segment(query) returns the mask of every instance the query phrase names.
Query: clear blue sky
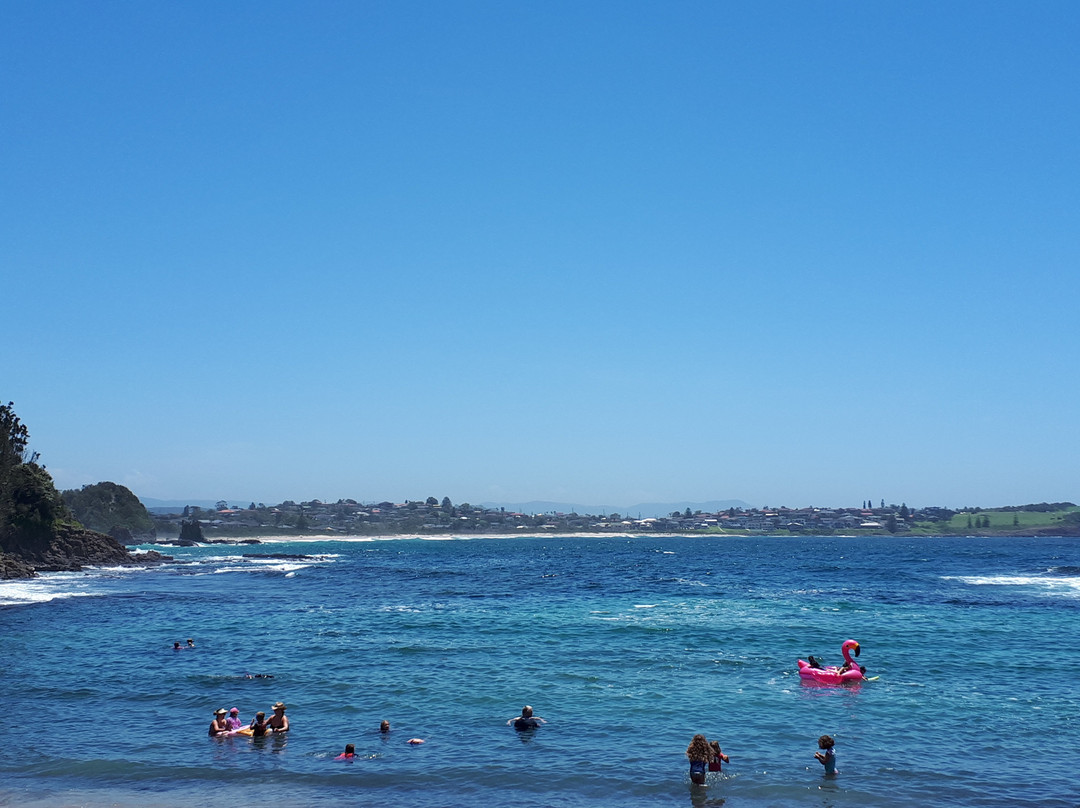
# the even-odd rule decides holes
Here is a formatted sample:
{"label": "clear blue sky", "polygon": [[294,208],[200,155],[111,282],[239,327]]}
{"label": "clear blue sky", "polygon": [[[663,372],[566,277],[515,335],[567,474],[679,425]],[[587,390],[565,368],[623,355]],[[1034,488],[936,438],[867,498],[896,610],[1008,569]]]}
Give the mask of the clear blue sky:
{"label": "clear blue sky", "polygon": [[755,505],[860,505],[864,499],[955,507],[1080,499],[1080,260],[1080,2],[671,3],[619,2],[5,3],[0,8],[0,269],[3,328],[0,398],[11,401],[60,488],[116,480],[142,497],[239,501],[450,498],[455,502],[546,500],[605,504],[738,498]]}

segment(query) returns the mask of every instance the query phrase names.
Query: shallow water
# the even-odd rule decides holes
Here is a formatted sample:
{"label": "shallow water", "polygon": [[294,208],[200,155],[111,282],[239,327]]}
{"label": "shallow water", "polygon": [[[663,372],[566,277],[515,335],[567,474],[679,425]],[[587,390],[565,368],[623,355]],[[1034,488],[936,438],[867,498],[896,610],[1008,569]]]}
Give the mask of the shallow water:
{"label": "shallow water", "polygon": [[[168,548],[176,563],[149,570],[96,570],[0,584],[0,682],[9,719],[0,729],[0,805],[196,805],[215,790],[314,805],[498,806],[522,800],[549,806],[780,805],[1076,806],[1080,795],[1074,755],[1080,743],[1075,707],[1080,653],[1080,544],[1070,539],[783,538],[675,537],[615,538],[523,538],[301,542],[239,547]],[[214,708],[238,706],[245,720],[281,699],[295,728],[287,736],[263,740],[205,737]],[[835,689],[802,683],[794,660],[812,653],[835,663],[848,636],[862,643],[861,663],[879,680]],[[705,789],[689,785],[684,750],[695,731],[719,740],[732,761]],[[812,754],[822,733],[836,736],[840,776],[826,781]],[[551,723],[532,733],[517,733],[504,723],[527,702]],[[354,763],[332,761],[348,741],[357,745]],[[190,635],[198,647],[174,653],[172,643]],[[304,553],[308,559],[266,558],[267,553]],[[376,731],[383,717],[394,724],[389,737]],[[245,679],[244,673],[273,673],[273,679]]]}

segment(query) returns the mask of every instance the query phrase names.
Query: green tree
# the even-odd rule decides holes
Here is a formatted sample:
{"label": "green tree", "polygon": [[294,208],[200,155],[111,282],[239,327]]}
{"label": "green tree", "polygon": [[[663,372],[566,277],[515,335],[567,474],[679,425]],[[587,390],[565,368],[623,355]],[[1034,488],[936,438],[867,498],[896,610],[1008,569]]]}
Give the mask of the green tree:
{"label": "green tree", "polygon": [[902,503],[900,508],[899,515],[901,519],[906,520],[910,517],[910,512],[906,503]]}
{"label": "green tree", "polygon": [[886,525],[887,530],[891,533],[895,533],[897,530],[897,519],[896,514],[890,513],[887,518]]}
{"label": "green tree", "polygon": [[444,497],[441,503],[441,507],[444,511],[448,511],[452,509],[452,503],[449,497]]}
{"label": "green tree", "polygon": [[691,518],[692,516],[691,508],[687,507],[686,508],[684,512],[684,517],[687,518]]}
{"label": "green tree", "polygon": [[50,542],[58,527],[70,520],[70,515],[44,466],[38,465],[36,453],[28,455],[29,432],[14,412],[13,402],[0,406],[0,550],[25,551],[39,549]]}
{"label": "green tree", "polygon": [[439,502],[436,497],[430,496],[426,499],[425,504],[429,506],[438,506]]}
{"label": "green tree", "polygon": [[109,533],[115,528],[124,529],[135,535],[154,534],[154,526],[151,517],[139,499],[127,487],[111,482],[101,482],[78,489],[63,491],[62,496],[65,504],[80,523],[91,530]]}

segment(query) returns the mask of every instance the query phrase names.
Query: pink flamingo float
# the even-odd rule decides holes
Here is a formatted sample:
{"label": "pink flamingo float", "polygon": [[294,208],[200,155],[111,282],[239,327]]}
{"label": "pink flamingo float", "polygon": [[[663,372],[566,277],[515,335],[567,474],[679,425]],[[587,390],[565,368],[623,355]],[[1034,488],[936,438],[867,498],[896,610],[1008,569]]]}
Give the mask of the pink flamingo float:
{"label": "pink flamingo float", "polygon": [[819,682],[825,684],[842,684],[852,682],[860,682],[866,680],[863,670],[852,658],[850,653],[853,649],[856,658],[860,653],[860,646],[857,641],[850,639],[844,642],[842,646],[842,652],[845,662],[843,667],[830,666],[826,667],[818,667],[805,660],[798,659],[799,674],[802,678]]}

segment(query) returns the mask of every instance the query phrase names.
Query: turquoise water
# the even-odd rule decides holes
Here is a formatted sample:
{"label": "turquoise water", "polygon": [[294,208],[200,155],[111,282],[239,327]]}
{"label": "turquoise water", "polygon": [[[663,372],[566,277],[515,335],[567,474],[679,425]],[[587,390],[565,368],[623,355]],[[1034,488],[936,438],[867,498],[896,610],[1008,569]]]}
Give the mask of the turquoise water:
{"label": "turquoise water", "polygon": [[[0,689],[8,718],[0,729],[0,805],[204,805],[209,799],[283,799],[298,805],[498,806],[521,802],[546,806],[825,805],[1076,806],[1080,801],[1076,697],[1080,666],[1080,544],[1070,539],[787,538],[668,537],[612,538],[525,537],[506,539],[298,542],[239,547],[168,548],[177,562],[150,570],[109,569],[0,584]],[[287,737],[210,739],[205,735],[214,708],[238,706],[244,720],[281,699],[294,727]],[[861,663],[879,680],[837,689],[803,684],[795,660],[811,653],[839,663],[841,642],[850,637],[862,643]],[[732,761],[704,788],[690,785],[684,751],[696,731],[718,740]],[[812,754],[821,733],[835,735],[840,776],[826,780]],[[519,734],[504,724],[527,702],[550,723],[533,733]],[[305,559],[242,557],[241,553],[304,553]],[[350,741],[359,755],[351,764],[332,760]],[[174,653],[171,643],[191,636],[198,647]],[[389,737],[377,732],[384,717],[394,725]]]}

